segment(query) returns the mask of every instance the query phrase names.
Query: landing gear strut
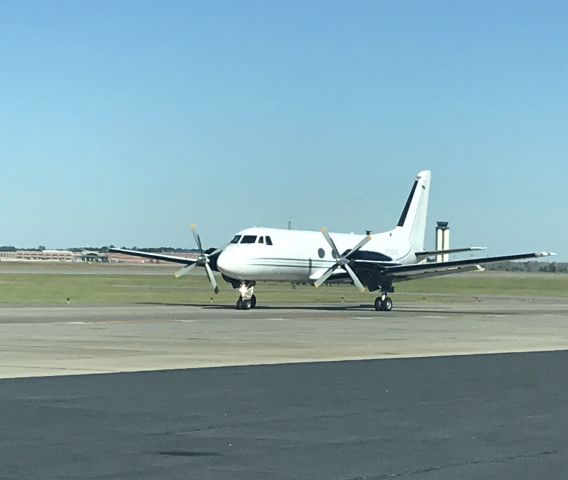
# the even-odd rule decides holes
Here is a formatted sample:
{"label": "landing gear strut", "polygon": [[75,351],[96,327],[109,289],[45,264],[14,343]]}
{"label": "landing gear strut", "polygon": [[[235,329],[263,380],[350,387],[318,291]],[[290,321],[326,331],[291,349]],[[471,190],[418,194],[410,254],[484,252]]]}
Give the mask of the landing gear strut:
{"label": "landing gear strut", "polygon": [[393,306],[393,303],[391,298],[387,296],[386,292],[383,292],[383,294],[375,299],[374,306],[376,311],[391,311]]}
{"label": "landing gear strut", "polygon": [[257,301],[256,297],[253,292],[255,283],[243,281],[238,288],[240,295],[236,303],[236,310],[244,310],[255,309]]}

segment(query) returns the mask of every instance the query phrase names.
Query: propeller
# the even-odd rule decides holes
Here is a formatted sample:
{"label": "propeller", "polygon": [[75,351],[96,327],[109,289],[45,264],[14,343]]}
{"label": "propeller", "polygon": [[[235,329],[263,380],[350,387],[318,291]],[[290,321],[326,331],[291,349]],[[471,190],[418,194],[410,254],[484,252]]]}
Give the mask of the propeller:
{"label": "propeller", "polygon": [[217,283],[210,265],[210,258],[223,250],[223,246],[209,253],[203,251],[202,243],[195,224],[191,224],[191,230],[199,250],[199,255],[194,263],[184,266],[175,273],[175,277],[178,278],[185,275],[198,266],[204,267],[211,286],[215,294],[219,293],[219,289]]}
{"label": "propeller", "polygon": [[362,292],[366,291],[366,287],[361,282],[350,266],[350,262],[349,257],[364,246],[372,239],[371,235],[366,236],[353,248],[344,255],[340,254],[334,242],[326,228],[322,228],[321,231],[324,237],[332,249],[332,255],[337,262],[326,270],[323,275],[314,282],[315,287],[321,286],[334,272],[338,268],[343,268],[348,273],[356,287]]}

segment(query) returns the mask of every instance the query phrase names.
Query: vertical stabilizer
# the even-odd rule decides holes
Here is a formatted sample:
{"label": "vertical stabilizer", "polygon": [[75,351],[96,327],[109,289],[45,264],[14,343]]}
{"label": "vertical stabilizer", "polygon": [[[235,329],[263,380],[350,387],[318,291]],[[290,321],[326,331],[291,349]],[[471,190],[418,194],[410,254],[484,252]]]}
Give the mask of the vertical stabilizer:
{"label": "vertical stabilizer", "polygon": [[431,174],[430,170],[425,170],[418,173],[396,228],[398,234],[408,239],[414,251],[423,251],[425,238],[428,204],[430,188]]}

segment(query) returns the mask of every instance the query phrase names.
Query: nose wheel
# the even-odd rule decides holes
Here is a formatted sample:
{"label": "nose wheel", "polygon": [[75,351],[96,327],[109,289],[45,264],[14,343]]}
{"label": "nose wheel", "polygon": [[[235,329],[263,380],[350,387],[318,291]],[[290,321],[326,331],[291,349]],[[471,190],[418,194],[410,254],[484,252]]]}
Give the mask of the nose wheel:
{"label": "nose wheel", "polygon": [[249,299],[244,299],[241,297],[239,297],[236,303],[236,309],[239,310],[247,310],[254,309],[256,306],[256,295],[251,295],[253,296]]}
{"label": "nose wheel", "polygon": [[393,304],[392,299],[384,294],[380,297],[375,298],[374,306],[376,311],[391,311],[393,306]]}

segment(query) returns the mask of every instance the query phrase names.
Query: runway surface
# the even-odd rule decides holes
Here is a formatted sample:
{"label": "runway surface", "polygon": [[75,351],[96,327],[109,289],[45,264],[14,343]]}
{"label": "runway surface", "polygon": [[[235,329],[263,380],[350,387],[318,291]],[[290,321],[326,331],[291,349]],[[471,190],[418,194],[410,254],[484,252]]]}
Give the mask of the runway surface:
{"label": "runway surface", "polygon": [[213,366],[381,358],[556,350],[568,349],[568,300],[523,301],[517,298],[486,299],[478,302],[428,305],[397,303],[393,312],[375,312],[371,306],[319,305],[297,307],[265,306],[253,311],[235,311],[233,306],[157,305],[33,307],[0,307],[0,378],[153,370]]}
{"label": "runway surface", "polygon": [[2,428],[0,439],[0,478],[5,479],[279,479],[371,480],[382,479],[564,479],[568,470],[568,391],[566,379],[567,352],[427,358],[200,369],[174,371],[0,380],[0,417]]}

